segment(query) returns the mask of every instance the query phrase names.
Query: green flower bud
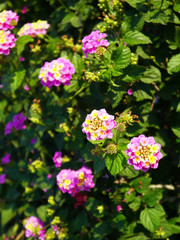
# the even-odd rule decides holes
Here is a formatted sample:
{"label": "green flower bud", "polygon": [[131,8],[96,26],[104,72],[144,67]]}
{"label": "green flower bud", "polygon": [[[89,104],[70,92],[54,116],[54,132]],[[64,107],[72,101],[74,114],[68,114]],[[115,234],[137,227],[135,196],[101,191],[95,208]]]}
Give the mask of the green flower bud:
{"label": "green flower bud", "polygon": [[117,145],[116,145],[112,143],[113,144],[109,144],[106,149],[107,153],[112,155],[113,154],[117,153]]}

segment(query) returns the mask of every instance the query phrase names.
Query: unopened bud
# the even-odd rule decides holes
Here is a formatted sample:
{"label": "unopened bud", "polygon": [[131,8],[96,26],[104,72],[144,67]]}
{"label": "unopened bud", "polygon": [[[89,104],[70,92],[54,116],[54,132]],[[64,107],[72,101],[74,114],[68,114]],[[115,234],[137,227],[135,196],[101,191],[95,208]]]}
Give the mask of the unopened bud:
{"label": "unopened bud", "polygon": [[117,145],[113,144],[109,144],[106,149],[107,153],[112,154],[110,155],[117,153]]}

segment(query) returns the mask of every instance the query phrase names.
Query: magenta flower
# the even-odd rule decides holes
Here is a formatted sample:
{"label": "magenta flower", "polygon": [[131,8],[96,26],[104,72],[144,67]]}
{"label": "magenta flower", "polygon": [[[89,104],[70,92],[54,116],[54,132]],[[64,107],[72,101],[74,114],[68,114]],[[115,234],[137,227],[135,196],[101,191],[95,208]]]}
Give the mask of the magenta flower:
{"label": "magenta flower", "polygon": [[6,179],[6,174],[1,174],[0,177],[0,184],[4,184],[6,180],[5,177]]}
{"label": "magenta flower", "polygon": [[76,171],[69,169],[65,169],[61,170],[57,176],[57,184],[60,190],[64,193],[66,192],[73,196],[81,191],[88,191],[92,188],[94,187],[92,171],[88,168],[84,166],[85,167],[83,167],[77,171]]}
{"label": "magenta flower", "polygon": [[5,30],[12,29],[17,25],[19,18],[20,17],[16,14],[18,13],[13,12],[10,10],[8,11],[4,10],[4,11],[0,13],[0,30]]}
{"label": "magenta flower", "polygon": [[7,154],[2,158],[1,163],[2,164],[8,164],[10,161],[11,154]]}
{"label": "magenta flower", "polygon": [[116,123],[114,120],[114,116],[107,113],[105,109],[100,109],[102,110],[94,110],[89,114],[87,115],[84,123],[82,124],[83,128],[83,133],[86,133],[88,141],[89,140],[93,140],[93,141],[97,140],[101,140],[107,138],[112,138],[113,136],[112,129],[114,129],[116,125]]}
{"label": "magenta flower", "polygon": [[103,39],[107,37],[107,34],[105,33],[100,33],[100,31],[98,30],[94,31],[92,31],[90,35],[84,37],[82,40],[83,45],[82,50],[83,50],[85,54],[85,58],[89,57],[88,56],[88,53],[92,54],[95,53],[96,49],[99,47],[103,47],[107,48],[109,46],[109,42],[105,39]]}
{"label": "magenta flower", "polygon": [[27,11],[27,6],[24,6],[22,10],[21,11],[22,14],[25,14]]}
{"label": "magenta flower", "polygon": [[61,167],[62,161],[62,153],[60,152],[55,152],[53,159],[54,163],[55,163],[55,167]]}
{"label": "magenta flower", "polygon": [[5,129],[4,135],[10,134],[13,127],[13,123],[11,121],[7,123]]}
{"label": "magenta flower", "polygon": [[31,140],[31,144],[34,144],[38,141],[36,140],[38,139],[34,138],[32,139]]}
{"label": "magenta flower", "polygon": [[73,196],[75,195],[75,186],[77,185],[78,181],[78,179],[76,177],[76,172],[74,170],[68,169],[65,169],[61,170],[57,176],[57,184],[60,190],[64,193],[66,193],[66,192]]}
{"label": "magenta flower", "polygon": [[128,95],[132,95],[133,93],[132,89],[130,89],[132,88],[128,89],[127,93]]}
{"label": "magenta flower", "polygon": [[33,37],[35,37],[39,35],[44,35],[46,34],[46,30],[51,26],[47,23],[47,21],[38,20],[37,22],[29,23],[25,24],[20,30],[18,33],[18,36],[29,35]]}
{"label": "magenta flower", "polygon": [[159,160],[163,157],[161,151],[160,153],[161,145],[157,143],[156,143],[153,137],[147,137],[144,135],[139,135],[139,137],[133,137],[127,147],[126,153],[129,157],[128,162],[128,164],[133,165],[134,169],[136,170],[140,170],[140,169],[145,172],[149,170],[151,168],[157,168],[158,166]]}
{"label": "magenta flower", "polygon": [[15,35],[10,33],[10,31],[8,31],[0,30],[0,54],[7,55],[9,55],[10,51],[10,48],[13,48],[15,45],[15,43],[17,39],[16,40]]}
{"label": "magenta flower", "polygon": [[28,118],[24,116],[23,113],[20,113],[16,115],[13,117],[13,125],[16,130],[25,129],[26,129],[26,126],[24,125],[24,121]]}
{"label": "magenta flower", "polygon": [[45,227],[44,222],[39,219],[39,218],[32,216],[28,218],[24,221],[25,230],[26,228],[25,235],[27,237],[39,237],[39,239],[44,240],[45,238],[45,234],[46,230],[42,228],[44,228]]}
{"label": "magenta flower", "polygon": [[12,128],[14,127],[17,130],[24,129],[27,127],[24,124],[24,122],[27,118],[22,114],[24,113],[20,113],[18,114],[13,117],[13,121],[11,123],[11,121],[6,124],[8,125],[6,125],[4,134],[6,135],[10,133],[11,133]]}
{"label": "magenta flower", "polygon": [[122,210],[122,209],[121,205],[117,205],[116,211],[118,212]]}
{"label": "magenta flower", "polygon": [[81,191],[91,191],[89,190],[95,186],[95,185],[93,181],[93,177],[91,169],[88,168],[84,166],[82,168],[77,171],[76,172],[76,177],[78,180],[78,182],[76,186],[76,193],[80,192]]}
{"label": "magenta flower", "polygon": [[47,87],[51,88],[53,85],[57,87],[58,86],[62,83],[64,85],[69,85],[71,84],[70,81],[72,77],[72,76],[75,72],[75,70],[74,66],[70,61],[70,60],[62,58],[59,58],[50,62],[45,62],[44,66],[41,68],[39,78],[40,79],[43,86],[47,86]]}
{"label": "magenta flower", "polygon": [[20,58],[19,56],[19,61],[22,62],[26,61],[25,60],[25,58],[21,56]]}
{"label": "magenta flower", "polygon": [[24,88],[26,91],[29,91],[30,89],[28,85],[25,85]]}

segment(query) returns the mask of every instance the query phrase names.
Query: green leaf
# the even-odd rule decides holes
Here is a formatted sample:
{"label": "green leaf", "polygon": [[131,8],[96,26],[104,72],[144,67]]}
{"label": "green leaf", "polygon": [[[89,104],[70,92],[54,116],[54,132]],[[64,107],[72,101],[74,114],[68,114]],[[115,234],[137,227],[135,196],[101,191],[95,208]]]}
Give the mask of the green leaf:
{"label": "green leaf", "polygon": [[152,11],[148,11],[145,16],[145,20],[146,22],[150,22],[159,24],[166,25],[168,20],[168,16],[165,14],[163,10],[150,10]]}
{"label": "green leaf", "polygon": [[148,190],[146,194],[142,197],[142,201],[145,203],[146,203],[147,206],[151,207],[155,206],[162,197],[162,195],[161,191],[157,190]]}
{"label": "green leaf", "polygon": [[161,73],[158,68],[157,68],[153,66],[149,66],[151,67],[147,68],[144,74],[140,79],[141,81],[145,83],[150,84],[154,82],[161,81]]}
{"label": "green leaf", "polygon": [[141,210],[140,219],[140,220],[144,227],[148,229],[150,232],[154,232],[160,224],[160,216],[158,212],[155,208],[145,208],[142,212]]}
{"label": "green leaf", "polygon": [[105,164],[104,160],[100,158],[97,156],[93,155],[93,157],[94,163],[93,161],[94,165],[94,170],[95,174],[99,172],[103,169],[105,168]]}
{"label": "green leaf", "polygon": [[180,13],[180,2],[178,2],[173,6],[173,10],[179,13]]}
{"label": "green leaf", "polygon": [[74,231],[80,231],[84,225],[84,227],[86,227],[88,223],[87,216],[86,212],[83,210],[80,212],[79,212],[75,219],[72,219],[72,221],[70,225],[71,230]]}
{"label": "green leaf", "polygon": [[127,162],[127,160],[124,153],[120,152],[119,153],[111,155],[107,155],[105,159],[106,166],[108,170],[109,170],[112,175],[116,175],[117,174],[121,171],[122,171]]}
{"label": "green leaf", "polygon": [[140,177],[132,181],[131,185],[132,183],[132,185],[138,193],[143,193],[147,191],[149,187],[151,180],[151,178],[144,177]]}
{"label": "green leaf", "polygon": [[138,101],[142,101],[143,100],[148,99],[152,100],[152,97],[150,92],[148,88],[146,87],[143,88],[145,89],[140,89],[133,92],[133,96],[136,97],[137,102]]}
{"label": "green leaf", "polygon": [[14,93],[16,89],[17,90],[19,88],[23,81],[25,76],[26,71],[24,70],[26,69],[22,69],[23,68],[19,69],[19,70],[15,72],[15,76],[13,78],[14,81],[10,84],[11,92]]}
{"label": "green leaf", "polygon": [[180,71],[180,54],[177,54],[172,57],[171,58],[168,63],[167,68],[169,74],[172,74]]}
{"label": "green leaf", "polygon": [[10,203],[12,204],[6,205],[6,207],[1,210],[1,222],[2,226],[3,226],[9,222],[16,214],[16,208],[14,203]]}
{"label": "green leaf", "polygon": [[131,61],[131,52],[129,48],[124,46],[123,44],[120,44],[118,48],[117,49],[113,51],[112,56],[111,58],[114,63],[114,66],[117,68],[122,69],[128,66]]}
{"label": "green leaf", "polygon": [[47,206],[45,205],[43,205],[37,208],[37,214],[40,219],[45,222],[46,220],[46,212]]}
{"label": "green leaf", "polygon": [[139,171],[133,170],[135,169],[131,166],[129,165],[124,169],[122,169],[124,170],[119,173],[121,175],[119,176],[124,176],[130,179],[133,178],[137,177],[139,175]]}
{"label": "green leaf", "polygon": [[145,68],[140,66],[134,65],[129,65],[128,67],[124,69],[124,72],[122,76],[121,75],[122,80],[126,82],[130,82],[134,81],[139,80],[141,76],[142,76],[145,71]]}
{"label": "green leaf", "polygon": [[180,138],[180,127],[172,127],[172,130],[175,135],[179,138]]}
{"label": "green leaf", "polygon": [[142,33],[138,31],[130,31],[126,33],[123,39],[123,41],[126,41],[124,42],[131,46],[141,44],[147,44],[152,43],[149,37],[146,36]]}
{"label": "green leaf", "polygon": [[129,193],[127,192],[125,193],[125,197],[126,203],[132,202],[135,198],[136,194],[135,191],[130,191]]}
{"label": "green leaf", "polygon": [[73,56],[72,61],[72,62],[76,70],[76,73],[81,74],[82,74],[82,70],[86,69],[85,68],[85,67],[82,57],[78,54],[77,53]]}
{"label": "green leaf", "polygon": [[129,205],[130,208],[134,210],[138,210],[140,208],[141,202],[141,198],[140,197],[136,197],[133,202],[132,201]]}
{"label": "green leaf", "polygon": [[116,228],[119,230],[123,228],[125,224],[126,217],[124,215],[120,214],[117,215],[117,216],[112,219],[113,225],[115,225],[115,229]]}
{"label": "green leaf", "polygon": [[93,236],[94,238],[92,239],[99,239],[97,240],[103,239],[104,236],[108,234],[111,230],[111,222],[107,220],[108,221],[102,221],[104,222],[97,223],[93,229]]}
{"label": "green leaf", "polygon": [[30,42],[33,42],[34,41],[33,37],[32,37],[28,35],[19,37],[18,38],[16,42],[17,53],[19,57],[20,56],[25,47],[26,44]]}
{"label": "green leaf", "polygon": [[75,15],[75,17],[74,15],[71,19],[70,17],[70,21],[73,27],[78,28],[83,26],[82,22],[80,18],[80,17]]}

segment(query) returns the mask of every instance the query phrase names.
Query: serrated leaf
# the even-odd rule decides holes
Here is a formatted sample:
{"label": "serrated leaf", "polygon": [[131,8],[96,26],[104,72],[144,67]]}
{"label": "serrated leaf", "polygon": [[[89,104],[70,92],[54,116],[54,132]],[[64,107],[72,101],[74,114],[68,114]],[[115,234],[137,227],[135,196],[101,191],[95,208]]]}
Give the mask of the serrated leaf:
{"label": "serrated leaf", "polygon": [[154,208],[146,208],[141,212],[140,216],[140,220],[144,227],[147,228],[150,232],[154,232],[156,230],[160,223],[160,217],[157,210]]}
{"label": "serrated leaf", "polygon": [[160,191],[158,190],[151,190],[147,191],[147,192],[142,198],[142,200],[145,204],[146,203],[147,206],[152,207],[156,205],[158,201],[162,198],[162,195]]}
{"label": "serrated leaf", "polygon": [[107,168],[110,172],[112,175],[116,175],[117,174],[121,171],[122,171],[127,162],[125,155],[121,152],[118,152],[120,153],[109,155],[107,155],[105,159],[105,163]]}
{"label": "serrated leaf", "polygon": [[129,205],[130,208],[134,210],[138,210],[140,208],[141,202],[141,198],[137,197],[136,197],[133,202],[132,201]]}
{"label": "serrated leaf", "polygon": [[154,82],[161,81],[161,73],[158,68],[154,67],[155,66],[151,66],[147,69],[146,70],[144,74],[140,79],[141,81],[146,83],[149,84]]}
{"label": "serrated leaf", "polygon": [[76,70],[76,73],[81,74],[82,74],[82,70],[86,69],[85,68],[85,67],[82,57],[78,54],[77,53],[73,56],[72,61],[72,62]]}
{"label": "serrated leaf", "polygon": [[123,44],[120,44],[118,48],[117,49],[113,51],[112,56],[111,58],[114,63],[114,66],[117,68],[122,69],[128,66],[131,61],[131,52],[129,48],[124,46]]}
{"label": "serrated leaf", "polygon": [[166,25],[168,21],[168,16],[163,12],[165,11],[159,10],[150,10],[152,11],[148,11],[145,16],[145,20],[146,22],[150,22],[159,24]]}
{"label": "serrated leaf", "polygon": [[167,68],[169,74],[172,74],[180,71],[180,54],[177,54],[172,57],[171,58],[168,63]]}
{"label": "serrated leaf", "polygon": [[180,2],[178,2],[173,6],[173,10],[179,13],[180,13]]}
{"label": "serrated leaf", "polygon": [[128,165],[125,169],[122,169],[124,170],[119,173],[121,176],[124,176],[130,179],[133,178],[137,177],[139,174],[139,172],[135,170],[134,169],[132,166]]}
{"label": "serrated leaf", "polygon": [[142,76],[145,71],[145,68],[140,66],[134,65],[129,65],[128,67],[124,69],[124,72],[122,76],[121,77],[123,81],[128,82],[133,82],[131,81],[139,80],[141,76]]}
{"label": "serrated leaf", "polygon": [[10,84],[11,92],[14,93],[16,89],[17,90],[20,86],[21,84],[24,79],[26,71],[25,73],[25,69],[19,69],[19,70],[15,72],[15,76],[13,78],[14,81]]}
{"label": "serrated leaf", "polygon": [[147,44],[152,43],[149,37],[146,36],[142,33],[138,31],[130,31],[126,33],[123,39],[125,42],[126,43],[131,46],[141,44]]}
{"label": "serrated leaf", "polygon": [[151,178],[141,177],[138,178],[132,181],[131,185],[132,183],[132,185],[138,193],[143,193],[147,191],[149,187],[151,180]]}
{"label": "serrated leaf", "polygon": [[34,40],[32,36],[27,35],[25,36],[18,37],[17,41],[16,42],[17,53],[19,57],[20,56],[25,47],[26,44],[30,42],[33,42]]}
{"label": "serrated leaf", "polygon": [[144,89],[143,91],[142,89],[140,90],[140,89],[133,92],[133,96],[137,98],[136,99],[137,101],[141,101],[147,99],[153,100],[152,99],[152,97],[150,91],[147,90],[149,89]]}

